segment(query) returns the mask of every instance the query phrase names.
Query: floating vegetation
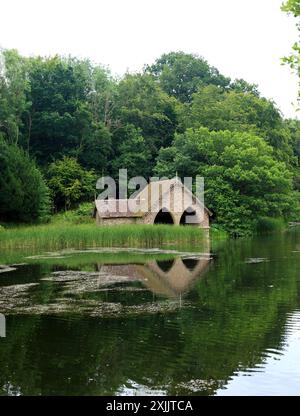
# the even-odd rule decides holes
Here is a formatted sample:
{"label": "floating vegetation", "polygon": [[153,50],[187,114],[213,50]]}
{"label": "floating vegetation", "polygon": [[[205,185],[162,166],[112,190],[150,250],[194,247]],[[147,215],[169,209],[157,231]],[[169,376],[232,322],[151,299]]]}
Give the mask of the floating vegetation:
{"label": "floating vegetation", "polygon": [[4,273],[16,270],[16,268],[14,267],[9,266],[5,265],[0,265],[0,273]]}
{"label": "floating vegetation", "polygon": [[255,264],[260,263],[269,262],[269,259],[265,258],[249,258],[244,262],[250,264]]}
{"label": "floating vegetation", "polygon": [[[156,268],[158,264],[155,260],[161,253],[156,253],[155,257],[153,254],[145,265],[141,262],[125,264],[107,264],[99,263],[95,265],[96,269],[91,271],[69,269],[63,270],[47,269],[46,274],[41,276],[38,281],[24,284],[15,284],[5,285],[0,288],[0,310],[7,315],[21,314],[26,315],[40,315],[81,314],[96,317],[118,317],[126,315],[154,314],[159,313],[171,313],[179,308],[191,306],[188,302],[181,299],[177,294],[176,282],[168,281],[163,282],[163,276],[158,276]],[[59,253],[46,253],[51,258],[57,259]],[[163,298],[161,294],[171,294],[171,300]],[[157,300],[153,296],[152,289],[157,290]],[[25,265],[25,269],[32,270],[32,265]],[[174,295],[169,285],[174,285]],[[140,253],[141,259],[144,259],[145,253]],[[181,282],[179,286],[180,291],[184,289]],[[38,258],[30,259],[30,261],[40,260],[39,255]],[[190,284],[188,279],[184,284]],[[210,262],[207,258],[204,262]]]}

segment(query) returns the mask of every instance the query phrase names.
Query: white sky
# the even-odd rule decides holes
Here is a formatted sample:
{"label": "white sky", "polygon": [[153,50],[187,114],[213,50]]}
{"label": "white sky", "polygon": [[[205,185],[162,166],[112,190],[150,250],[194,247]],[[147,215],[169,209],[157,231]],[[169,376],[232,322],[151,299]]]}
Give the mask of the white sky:
{"label": "white sky", "polygon": [[292,103],[296,103],[298,86],[296,76],[291,74],[290,68],[281,65],[280,58],[288,54],[298,35],[295,25],[295,19],[280,11],[281,0],[79,0],[0,0],[0,46],[7,48],[15,48],[25,55],[37,55],[69,54],[81,57],[87,57],[98,63],[108,65],[114,74],[122,75],[126,70],[135,71],[142,69],[144,64],[151,63],[163,53],[181,50],[201,55],[224,74],[233,78],[243,78],[249,82],[258,84],[263,95],[276,101],[286,117],[293,117],[296,113]]}

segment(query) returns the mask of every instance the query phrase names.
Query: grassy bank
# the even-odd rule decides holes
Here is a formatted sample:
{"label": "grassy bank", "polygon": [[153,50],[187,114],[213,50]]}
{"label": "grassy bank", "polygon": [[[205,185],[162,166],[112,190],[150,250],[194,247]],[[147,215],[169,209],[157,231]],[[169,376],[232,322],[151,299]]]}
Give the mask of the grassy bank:
{"label": "grassy bank", "polygon": [[67,248],[105,247],[152,247],[166,245],[199,245],[205,238],[205,231],[194,227],[185,227],[162,225],[157,225],[153,226],[149,225],[124,225],[109,227],[97,227],[94,223],[86,224],[71,224],[56,222],[45,225],[21,226],[13,228],[2,229],[0,232],[0,249],[31,248],[29,249],[49,250]]}

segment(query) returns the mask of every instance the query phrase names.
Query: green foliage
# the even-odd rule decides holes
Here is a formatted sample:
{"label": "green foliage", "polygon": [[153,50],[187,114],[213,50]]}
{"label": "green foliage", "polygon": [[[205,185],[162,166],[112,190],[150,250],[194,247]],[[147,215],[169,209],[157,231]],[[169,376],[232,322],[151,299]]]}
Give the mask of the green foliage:
{"label": "green foliage", "polygon": [[52,194],[56,209],[62,209],[60,208],[68,209],[72,208],[80,202],[93,200],[96,181],[96,177],[93,171],[89,171],[82,168],[82,166],[73,158],[65,157],[62,160],[58,160],[50,164],[47,173],[47,182]]}
{"label": "green foliage", "polygon": [[215,243],[219,241],[217,240],[224,240],[228,239],[229,235],[222,225],[219,224],[213,223],[210,228],[210,236],[212,237],[212,241]]}
{"label": "green foliage", "polygon": [[49,191],[43,179],[42,175],[33,162],[26,153],[15,145],[6,143],[0,135],[0,219],[4,221],[20,221],[27,222],[47,219],[49,215],[50,205]]}
{"label": "green foliage", "polygon": [[255,229],[256,218],[264,216],[277,217],[287,217],[292,213],[295,202],[292,184],[292,175],[284,163],[276,160],[271,146],[267,145],[264,140],[250,133],[236,133],[228,131],[212,132],[203,127],[196,130],[188,129],[184,134],[176,136],[173,146],[167,149],[162,149],[159,156],[156,167],[157,174],[164,176],[172,176],[177,169],[180,176],[191,176],[202,175],[205,179],[205,199],[208,206],[214,213],[215,220],[233,235],[247,235],[252,233]]}
{"label": "green foliage", "polygon": [[285,121],[285,126],[289,129],[291,137],[291,141],[292,149],[298,161],[298,165],[299,165],[300,157],[300,120],[296,119],[295,120],[291,119]]}
{"label": "green foliage", "polygon": [[295,191],[297,192],[294,192],[294,203],[292,212],[288,219],[292,222],[298,222],[299,224],[300,212],[300,193],[299,191]]}
{"label": "green foliage", "polygon": [[[210,65],[202,57],[182,52],[172,52],[163,55],[141,73],[127,74],[119,80],[113,78],[106,67],[92,64],[89,60],[58,56],[24,58],[14,50],[2,50],[0,54],[0,134],[5,142],[23,148],[38,164],[47,177],[56,210],[73,209],[82,202],[93,200],[96,178],[104,174],[117,178],[119,168],[127,168],[129,177],[142,175],[147,178],[155,173],[172,175],[176,173],[205,176],[207,190],[206,201],[223,228],[236,235],[250,234],[255,228],[255,210],[260,217],[289,217],[297,221],[300,214],[299,196],[300,184],[299,162],[300,152],[300,125],[298,120],[284,120],[275,103],[260,96],[257,86],[240,79],[232,81]],[[5,179],[1,183],[0,193],[5,205],[0,210],[2,217],[16,222],[43,217],[49,206],[47,191],[39,190],[45,203],[32,202],[40,207],[38,212],[27,210],[21,218],[15,210],[26,197],[23,184],[31,181],[34,163],[23,153],[17,152],[14,159],[11,154],[9,162],[12,175],[5,171]],[[298,15],[299,1],[288,1],[283,8]],[[29,161],[21,174],[18,170],[19,158]],[[81,222],[81,216],[72,212],[69,216],[70,221]],[[9,160],[6,153],[1,156]]]}
{"label": "green foliage", "polygon": [[[101,123],[95,124],[91,121],[91,125],[92,130],[90,134],[83,137],[80,146],[79,151],[74,152],[76,154],[78,154],[78,159],[81,164],[88,169],[93,169],[99,173],[100,173],[107,169],[109,165],[109,161],[112,150],[112,143],[111,134],[107,128]],[[90,118],[87,116],[86,121]],[[71,150],[69,154],[73,153]]]}
{"label": "green foliage", "polygon": [[227,78],[220,74],[216,68],[212,67],[202,58],[192,54],[187,54],[183,52],[172,52],[167,54],[163,54],[160,58],[156,60],[155,64],[146,68],[147,71],[154,75],[158,79],[162,89],[169,95],[173,96],[181,102],[190,102],[192,98],[192,94],[196,92],[199,86],[211,84],[224,87],[228,86],[230,82],[230,78]]}
{"label": "green foliage", "polygon": [[128,177],[141,176],[147,177],[151,175],[151,163],[152,165],[151,153],[144,138],[141,133],[140,129],[135,128],[134,125],[127,125],[123,128],[120,128],[116,133],[114,137],[115,143],[115,152],[114,157],[111,163],[111,170],[113,175],[117,177],[119,168],[127,168]]}
{"label": "green foliage", "polygon": [[104,69],[99,67],[93,68],[89,61],[82,61],[72,58],[61,58],[57,56],[52,58],[30,58],[28,74],[31,87],[28,96],[28,100],[31,104],[29,111],[25,118],[26,135],[23,143],[38,160],[40,164],[44,165],[64,155],[79,157],[90,168],[101,169],[106,168],[107,161],[111,146],[111,140],[109,130],[105,124],[107,116],[105,115],[106,107],[104,97],[106,93],[105,88],[109,89],[110,81],[109,75]]}
{"label": "green foliage", "polygon": [[2,51],[0,48],[0,133],[11,143],[17,144],[19,140],[20,132],[22,125],[22,117],[27,111],[31,104],[26,99],[26,94],[30,90],[30,86],[26,76],[26,71],[27,67],[25,58],[21,57],[16,50],[6,50]]}
{"label": "green foliage", "polygon": [[296,17],[300,15],[300,4],[299,0],[287,0],[282,6],[282,10],[292,14]]}
{"label": "green foliage", "polygon": [[181,121],[183,125],[183,129],[190,127],[197,128],[204,126],[212,130],[226,130],[244,132],[251,132],[264,138],[268,143],[274,147],[276,154],[279,159],[291,164],[295,164],[294,154],[290,145],[292,140],[290,131],[286,126],[283,121],[279,111],[275,106],[274,103],[251,92],[244,92],[233,90],[225,91],[219,87],[210,85],[199,89],[193,96],[192,103],[183,107],[181,113]]}
{"label": "green foliage", "polygon": [[65,224],[63,225],[72,224],[94,223],[94,217],[93,219],[94,209],[94,203],[86,202],[87,203],[82,203],[75,209],[62,212],[55,214],[52,218],[51,223],[54,224]]}
{"label": "green foliage", "polygon": [[[143,74],[131,75],[127,74],[118,86],[118,95],[117,104],[120,121],[122,126],[133,125],[140,130],[148,150],[151,152],[152,160],[152,165],[157,154],[160,148],[171,144],[177,125],[176,104],[176,100],[166,94],[161,89],[153,77],[147,74]],[[118,130],[113,143],[118,145],[120,141]]]}
{"label": "green foliage", "polygon": [[78,217],[85,218],[91,218],[93,214],[94,208],[94,203],[83,203],[78,206],[78,207],[75,211],[75,212]]}
{"label": "green foliage", "polygon": [[258,98],[260,95],[260,94],[258,90],[258,85],[254,84],[250,84],[244,80],[242,79],[237,79],[232,82],[231,81],[230,88],[232,90],[241,93],[250,93],[257,96]]}
{"label": "green foliage", "polygon": [[[298,36],[298,41],[293,44],[292,49],[292,53],[287,57],[283,58],[283,62],[291,67],[291,69],[297,73],[300,78],[300,45],[299,34]],[[294,17],[297,18],[297,27],[300,34],[300,24],[299,20],[300,14],[300,1],[298,0],[287,0],[282,6],[282,10],[290,14],[293,14]],[[298,95],[300,98],[300,92],[299,90]]]}

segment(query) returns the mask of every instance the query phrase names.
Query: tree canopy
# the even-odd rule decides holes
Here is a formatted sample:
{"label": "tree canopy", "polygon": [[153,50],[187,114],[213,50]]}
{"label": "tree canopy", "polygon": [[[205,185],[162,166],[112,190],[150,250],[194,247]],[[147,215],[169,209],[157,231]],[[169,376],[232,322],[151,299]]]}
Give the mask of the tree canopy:
{"label": "tree canopy", "polygon": [[[283,57],[283,62],[287,64],[297,73],[298,77],[300,77],[300,24],[299,20],[300,14],[300,0],[287,0],[282,6],[282,10],[288,13],[293,15],[297,20],[297,26],[299,33],[298,39],[292,47],[292,51],[290,55],[284,58]],[[300,89],[298,92],[299,100],[300,98]]]}
{"label": "tree canopy", "polygon": [[224,87],[228,86],[230,83],[230,78],[223,76],[216,68],[212,67],[202,58],[192,54],[187,54],[183,52],[172,52],[167,54],[163,54],[153,65],[147,67],[147,71],[154,75],[159,81],[162,88],[168,95],[173,96],[181,102],[190,102],[192,98],[193,93],[195,93],[200,86],[209,85],[214,85]]}
{"label": "tree canopy", "polygon": [[65,157],[61,160],[58,160],[50,164],[47,171],[48,185],[51,191],[55,206],[59,209],[63,208],[68,209],[73,208],[78,202],[90,201],[94,198],[94,194],[96,178],[94,172],[83,169],[75,159],[70,157]]}
{"label": "tree canopy", "polygon": [[255,230],[256,222],[260,217],[288,217],[293,207],[293,191],[292,174],[284,163],[276,160],[273,149],[261,138],[251,133],[244,133],[226,131],[210,132],[207,128],[201,127],[197,129],[187,129],[185,133],[177,135],[172,146],[161,150],[156,167],[156,173],[161,176],[170,176],[176,169],[181,177],[199,175],[205,177],[205,201],[213,211],[216,221],[222,225],[234,235],[241,235],[250,234]]}
{"label": "tree canopy", "polygon": [[[13,146],[21,152],[18,157],[25,159],[40,178],[46,177],[55,210],[72,208],[82,201],[92,200],[97,176],[110,175],[117,179],[119,169],[127,168],[129,176],[141,175],[148,178],[157,173],[172,176],[178,171],[182,176],[200,174],[205,177],[207,189],[205,200],[215,219],[234,234],[248,233],[255,228],[255,216],[282,216],[287,219],[298,215],[289,211],[298,206],[294,196],[300,189],[299,159],[300,127],[298,120],[285,120],[274,102],[261,96],[257,87],[242,79],[233,80],[222,74],[202,57],[182,52],[171,52],[163,55],[140,72],[115,78],[106,67],[92,63],[88,60],[71,57],[23,57],[14,50],[2,50],[0,54],[0,131],[3,146]],[[15,214],[11,204],[18,204],[12,197],[10,207],[12,220],[25,221]],[[6,156],[6,163],[14,165],[17,161]],[[16,166],[9,166],[11,170],[17,175]],[[23,181],[20,173],[17,181]]]}
{"label": "tree canopy", "polygon": [[50,202],[49,191],[41,174],[33,162],[24,151],[14,144],[9,144],[0,136],[0,220],[19,222],[33,222],[39,220],[44,220],[48,218],[50,211]]}

